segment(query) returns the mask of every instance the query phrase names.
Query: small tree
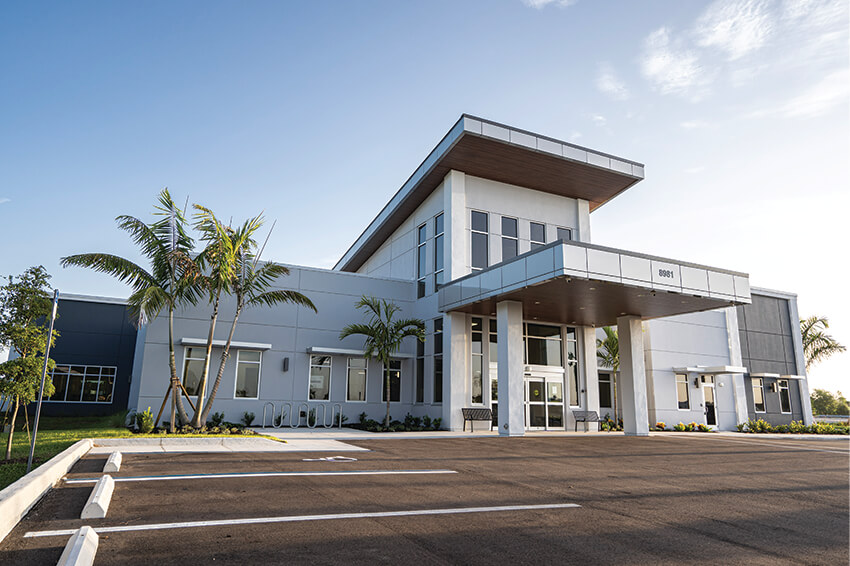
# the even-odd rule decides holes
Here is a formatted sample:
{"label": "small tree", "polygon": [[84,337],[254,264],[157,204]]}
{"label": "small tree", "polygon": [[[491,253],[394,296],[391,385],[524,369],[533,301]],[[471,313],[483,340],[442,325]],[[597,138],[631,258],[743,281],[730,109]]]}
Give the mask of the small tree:
{"label": "small tree", "polygon": [[[221,356],[217,375],[199,422],[205,423],[211,410],[223,376],[231,345],[240,315],[247,308],[261,306],[270,307],[280,304],[293,304],[317,311],[316,307],[308,297],[296,291],[280,289],[272,289],[272,285],[281,277],[289,275],[289,269],[280,264],[259,262],[259,252],[254,255],[253,242],[249,242],[240,247],[234,272],[234,276],[229,287],[236,300],[236,307],[233,320]],[[243,225],[243,230],[254,221],[253,219]],[[233,233],[234,239],[239,237],[239,230]],[[262,219],[258,217],[257,221],[262,225]]]}
{"label": "small tree", "polygon": [[808,370],[814,365],[838,353],[843,352],[847,349],[825,331],[829,328],[828,317],[811,316],[800,320],[804,356],[806,360],[806,370]]}
{"label": "small tree", "polygon": [[[363,296],[355,306],[369,315],[369,323],[360,323],[350,324],[344,327],[340,335],[340,340],[353,335],[361,335],[365,337],[365,357],[381,361],[385,374],[389,368],[392,356],[398,352],[405,337],[412,336],[423,342],[425,341],[425,324],[422,320],[413,318],[394,320],[394,316],[401,309],[397,305],[384,299]],[[385,394],[387,401],[386,408],[385,427],[390,425],[390,380],[387,375],[385,387]]]}
{"label": "small tree", "polygon": [[844,397],[840,391],[835,394],[823,389],[815,389],[811,394],[811,401],[813,413],[817,415],[846,415],[850,414],[850,404]]}
{"label": "small tree", "polygon": [[614,372],[618,372],[619,368],[619,353],[618,334],[617,330],[605,325],[603,328],[605,335],[605,340],[597,338],[596,342],[597,348],[597,357],[600,364],[607,368],[611,368]]}
{"label": "small tree", "polygon": [[99,253],[78,254],[62,258],[61,263],[63,267],[78,266],[109,274],[130,285],[133,291],[128,299],[128,305],[137,325],[141,326],[156,318],[163,308],[167,309],[168,315],[169,357],[169,390],[172,402],[171,432],[175,431],[175,410],[182,422],[189,423],[189,416],[183,405],[181,396],[182,386],[177,375],[174,346],[174,313],[176,309],[189,304],[195,304],[203,289],[199,284],[197,267],[192,257],[193,241],[186,231],[186,220],[182,211],[176,206],[166,188],[160,193],[154,214],[162,218],[149,225],[138,218],[124,215],[116,218],[119,228],[128,232],[150,264],[147,270],[128,259],[109,254]]}
{"label": "small tree", "polygon": [[[14,428],[18,411],[37,399],[48,338],[48,329],[44,324],[52,309],[49,282],[50,276],[42,266],[29,268],[15,280],[11,275],[8,284],[0,288],[0,343],[11,350],[16,356],[0,365],[0,393],[10,405],[11,414],[11,429],[8,436],[5,455],[6,460],[10,460]],[[46,380],[43,393],[47,398],[54,393],[53,380]],[[51,347],[59,335],[55,329],[50,339]],[[55,364],[53,360],[48,360],[48,369],[52,370]]]}
{"label": "small tree", "polygon": [[205,410],[205,402],[214,335],[219,312],[219,307],[222,294],[231,295],[239,266],[240,256],[246,249],[250,250],[256,245],[253,236],[262,225],[262,218],[258,216],[250,219],[237,229],[226,226],[208,208],[195,204],[196,213],[195,227],[201,234],[201,240],[207,245],[196,258],[196,262],[201,270],[198,280],[207,293],[212,309],[203,366],[197,389],[197,404],[191,425],[198,428],[204,425],[203,417],[209,412]]}

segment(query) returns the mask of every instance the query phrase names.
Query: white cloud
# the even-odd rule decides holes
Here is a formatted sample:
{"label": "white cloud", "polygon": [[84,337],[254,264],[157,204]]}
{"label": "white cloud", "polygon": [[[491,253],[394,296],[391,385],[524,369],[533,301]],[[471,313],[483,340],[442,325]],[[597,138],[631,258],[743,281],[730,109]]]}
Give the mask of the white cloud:
{"label": "white cloud", "polygon": [[708,122],[701,120],[689,120],[687,121],[680,122],[680,126],[684,129],[694,129],[705,128],[709,126]]}
{"label": "white cloud", "polygon": [[704,165],[698,165],[700,166],[696,166],[684,169],[684,172],[688,174],[696,174],[702,172],[706,169]]}
{"label": "white cloud", "polygon": [[0,204],[4,204],[11,201],[11,199],[9,198],[4,197],[0,197]]}
{"label": "white cloud", "polygon": [[850,94],[850,71],[844,69],[831,73],[799,95],[776,107],[763,109],[750,113],[749,117],[760,117],[778,115],[790,118],[804,117],[809,118],[820,116],[827,113],[837,106],[846,104]]}
{"label": "white cloud", "polygon": [[596,84],[597,88],[603,93],[608,95],[615,100],[627,100],[630,96],[630,92],[623,82],[616,76],[612,67],[608,64],[602,64],[597,75]]}
{"label": "white cloud", "polygon": [[683,46],[681,41],[672,39],[670,31],[664,26],[651,33],[645,40],[641,62],[641,69],[644,76],[663,94],[675,94],[689,96],[693,99],[700,99],[706,88],[709,78],[699,62],[696,54]]}
{"label": "white cloud", "polygon": [[708,7],[697,21],[694,30],[697,45],[704,47],[715,47],[726,53],[728,60],[733,61],[741,58],[763,47],[774,30],[774,19],[765,0],[718,0]]}
{"label": "white cloud", "polygon": [[521,0],[525,5],[537,9],[542,9],[550,5],[553,5],[561,7],[567,7],[575,4],[579,0]]}
{"label": "white cloud", "polygon": [[569,139],[569,141],[574,142],[575,142],[580,139],[584,135],[580,132],[578,131],[574,131],[570,134]]}
{"label": "white cloud", "polygon": [[591,119],[596,126],[602,127],[606,125],[607,124],[607,120],[604,116],[600,115],[596,114],[598,115],[593,115],[592,114]]}

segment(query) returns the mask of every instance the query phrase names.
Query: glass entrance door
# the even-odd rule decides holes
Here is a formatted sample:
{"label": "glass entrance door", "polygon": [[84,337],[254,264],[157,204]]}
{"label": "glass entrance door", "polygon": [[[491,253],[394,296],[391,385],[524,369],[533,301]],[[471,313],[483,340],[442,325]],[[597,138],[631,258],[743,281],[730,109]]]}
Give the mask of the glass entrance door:
{"label": "glass entrance door", "polygon": [[530,429],[546,429],[546,412],[544,380],[539,378],[529,378],[526,382],[526,426]]}
{"label": "glass entrance door", "polygon": [[702,376],[704,400],[705,405],[706,425],[711,426],[716,426],[717,424],[716,405],[714,376]]}
{"label": "glass entrance door", "polygon": [[565,429],[564,413],[563,377],[559,375],[554,377],[530,376],[526,378],[525,399],[525,405],[526,427],[531,430]]}

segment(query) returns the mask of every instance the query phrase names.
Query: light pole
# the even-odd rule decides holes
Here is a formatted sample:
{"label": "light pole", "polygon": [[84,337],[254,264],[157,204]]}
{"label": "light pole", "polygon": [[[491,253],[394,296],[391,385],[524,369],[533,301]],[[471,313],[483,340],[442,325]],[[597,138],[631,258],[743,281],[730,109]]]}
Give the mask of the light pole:
{"label": "light pole", "polygon": [[41,408],[42,404],[44,387],[49,358],[53,328],[55,319],[57,313],[59,296],[59,289],[54,290],[53,304],[44,356],[44,361],[41,380],[37,408],[34,423],[34,427],[30,450],[27,465],[27,474],[31,471],[38,428]]}

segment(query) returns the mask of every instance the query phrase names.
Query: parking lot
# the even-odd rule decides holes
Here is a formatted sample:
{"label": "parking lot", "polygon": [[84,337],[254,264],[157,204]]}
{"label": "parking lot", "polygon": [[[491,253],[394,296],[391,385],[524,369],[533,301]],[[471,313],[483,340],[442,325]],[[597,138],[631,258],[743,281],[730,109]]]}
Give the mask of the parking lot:
{"label": "parking lot", "polygon": [[793,440],[776,437],[658,436],[639,438],[594,435],[587,437],[461,438],[352,441],[369,452],[125,454],[106,519],[82,520],[79,515],[106,460],[106,454],[83,457],[58,487],[50,492],[0,545],[0,564],[56,564],[71,531],[87,523],[101,536],[95,564],[400,563],[492,564],[496,563],[763,564],[791,563],[848,564],[848,471],[848,440]]}

